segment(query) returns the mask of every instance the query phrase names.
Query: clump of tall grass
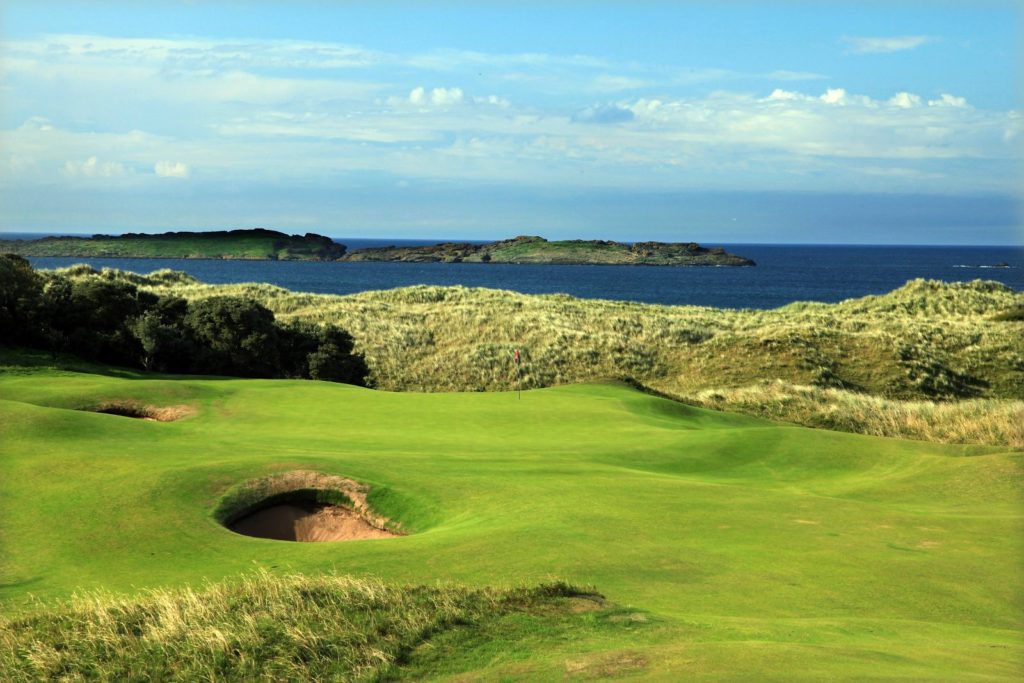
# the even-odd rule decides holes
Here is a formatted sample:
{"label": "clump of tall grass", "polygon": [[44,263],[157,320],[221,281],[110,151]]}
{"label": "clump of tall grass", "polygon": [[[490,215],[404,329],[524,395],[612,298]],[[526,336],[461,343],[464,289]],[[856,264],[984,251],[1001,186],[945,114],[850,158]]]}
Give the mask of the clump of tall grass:
{"label": "clump of tall grass", "polygon": [[683,400],[714,409],[734,411],[811,426],[864,434],[948,443],[1004,445],[1016,449],[1024,449],[1024,400],[971,399],[951,402],[893,400],[830,388],[795,385],[779,381],[757,383],[747,387],[702,391]]}
{"label": "clump of tall grass", "polygon": [[56,269],[52,272],[73,280],[93,277],[98,278],[128,282],[135,285],[164,286],[198,284],[199,280],[184,272],[166,268],[157,270],[145,275],[109,268],[103,268],[98,270],[87,264],[75,264],[67,267]]}
{"label": "clump of tall grass", "polygon": [[506,590],[457,587],[391,586],[378,581],[333,575],[277,577],[262,572],[240,580],[193,588],[152,590],[139,597],[88,596],[77,598],[72,604],[28,616],[0,619],[0,681],[66,680],[392,680],[412,653],[436,636],[491,622],[511,613],[537,613],[559,609],[565,598],[589,594],[562,583]]}

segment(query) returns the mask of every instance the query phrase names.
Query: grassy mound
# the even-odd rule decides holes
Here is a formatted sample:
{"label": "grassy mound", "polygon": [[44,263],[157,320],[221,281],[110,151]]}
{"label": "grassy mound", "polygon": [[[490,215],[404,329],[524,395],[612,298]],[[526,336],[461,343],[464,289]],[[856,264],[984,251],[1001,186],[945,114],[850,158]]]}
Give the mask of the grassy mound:
{"label": "grassy mound", "polygon": [[0,620],[0,678],[6,681],[72,679],[115,680],[389,680],[422,675],[423,667],[436,668],[428,653],[440,641],[448,649],[471,648],[472,633],[492,629],[512,614],[519,618],[514,630],[527,632],[532,620],[543,622],[569,614],[570,599],[583,597],[598,606],[601,597],[561,584],[505,590],[434,586],[394,587],[378,581],[340,576],[274,576],[263,572],[245,579],[208,586],[201,589],[151,590],[141,597],[123,598],[97,594],[30,616]]}

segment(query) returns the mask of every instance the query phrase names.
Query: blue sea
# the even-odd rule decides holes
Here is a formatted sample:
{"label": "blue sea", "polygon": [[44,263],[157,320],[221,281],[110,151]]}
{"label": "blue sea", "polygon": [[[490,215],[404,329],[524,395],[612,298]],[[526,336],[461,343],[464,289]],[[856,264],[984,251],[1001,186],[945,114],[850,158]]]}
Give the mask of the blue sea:
{"label": "blue sea", "polygon": [[[888,292],[917,277],[953,282],[977,279],[994,280],[1024,291],[1024,246],[871,246],[724,244],[729,252],[755,259],[756,267],[541,266],[537,265],[228,261],[223,260],[31,258],[37,268],[54,268],[85,262],[97,268],[110,267],[144,274],[164,267],[184,271],[208,283],[266,282],[297,291],[342,294],[423,284],[497,288],[529,293],[565,293],[580,297],[675,305],[686,304],[720,307],[769,309],[797,301],[837,302],[849,298]],[[352,250],[369,246],[431,244],[444,240],[336,239]],[[9,239],[26,236],[8,233],[2,236]],[[1008,268],[992,267],[1000,263],[1010,264]]]}

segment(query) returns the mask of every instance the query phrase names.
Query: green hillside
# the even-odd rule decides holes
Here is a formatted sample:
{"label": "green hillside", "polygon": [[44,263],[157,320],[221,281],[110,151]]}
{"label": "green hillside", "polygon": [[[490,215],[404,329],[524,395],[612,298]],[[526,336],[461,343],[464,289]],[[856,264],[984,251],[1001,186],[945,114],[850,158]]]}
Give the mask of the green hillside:
{"label": "green hillside", "polygon": [[0,253],[14,253],[24,256],[154,258],[256,259],[265,260],[336,260],[345,253],[345,247],[333,242],[330,238],[310,233],[302,236],[258,228],[207,232],[172,232],[157,234],[96,235],[89,237],[48,237],[36,240],[0,240]]}
{"label": "green hillside", "polygon": [[[1022,454],[986,447],[946,446],[800,428],[678,404],[616,384],[594,384],[510,393],[393,393],[311,381],[166,378],[101,368],[103,374],[9,364],[0,377],[0,599],[8,615],[32,614],[39,604],[97,588],[129,595],[148,588],[176,589],[262,570],[274,575],[333,573],[378,578],[390,586],[458,583],[467,587],[529,585],[556,580],[596,587],[613,607],[566,631],[515,621],[486,628],[407,675],[420,679],[472,671],[488,679],[624,675],[646,678],[784,679],[863,678],[1012,680],[1024,663]],[[371,486],[370,503],[410,533],[398,538],[332,543],[289,543],[236,535],[212,517],[221,495],[241,481],[294,469],[348,477]],[[157,422],[78,410],[113,402],[179,408],[177,421]],[[553,621],[571,618],[551,607]]]}

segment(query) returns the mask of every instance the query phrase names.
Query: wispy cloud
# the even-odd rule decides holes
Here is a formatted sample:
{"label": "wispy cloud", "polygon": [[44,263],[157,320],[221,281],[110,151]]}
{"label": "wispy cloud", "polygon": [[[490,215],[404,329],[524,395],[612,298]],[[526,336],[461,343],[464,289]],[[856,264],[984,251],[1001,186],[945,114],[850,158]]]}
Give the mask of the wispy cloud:
{"label": "wispy cloud", "polygon": [[787,81],[823,80],[828,77],[818,73],[802,71],[776,70],[763,75],[764,79],[772,80]]}
{"label": "wispy cloud", "polygon": [[[325,184],[342,177],[385,178],[391,187],[401,181],[483,182],[525,186],[773,189],[982,190],[1015,188],[1020,175],[1005,172],[1020,162],[1020,149],[1006,142],[1022,136],[1020,112],[983,110],[952,93],[903,90],[870,97],[826,82],[815,72],[779,70],[745,74],[727,69],[674,67],[533,54],[516,56],[437,51],[430,60],[321,43],[184,41],[141,41],[99,37],[59,37],[4,46],[4,69],[0,82],[18,92],[6,116],[26,123],[0,134],[5,185],[92,184],[103,178],[110,186],[173,185],[167,178],[246,183]],[[400,62],[406,69],[375,68]]]}
{"label": "wispy cloud", "polygon": [[83,161],[78,161],[70,160],[65,162],[63,170],[64,174],[70,177],[93,178],[109,178],[123,175],[125,172],[124,166],[120,163],[116,162],[101,162],[96,156],[92,156]]}
{"label": "wispy cloud", "polygon": [[634,120],[634,112],[630,109],[624,106],[614,105],[597,105],[584,108],[572,116],[573,121],[585,123],[622,123]]}
{"label": "wispy cloud", "polygon": [[919,35],[912,35],[908,36],[873,37],[855,36],[847,36],[842,39],[849,47],[850,52],[857,54],[869,54],[890,53],[911,50],[936,40],[934,37]]}
{"label": "wispy cloud", "polygon": [[173,162],[162,160],[154,164],[154,171],[157,176],[163,177],[184,179],[189,177],[190,170],[187,164],[180,162]]}

